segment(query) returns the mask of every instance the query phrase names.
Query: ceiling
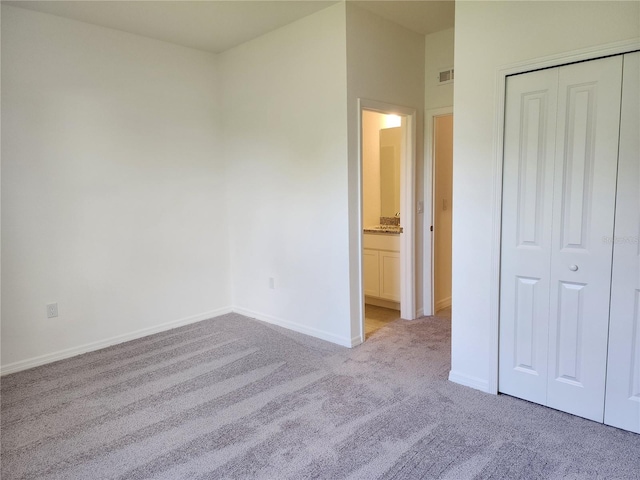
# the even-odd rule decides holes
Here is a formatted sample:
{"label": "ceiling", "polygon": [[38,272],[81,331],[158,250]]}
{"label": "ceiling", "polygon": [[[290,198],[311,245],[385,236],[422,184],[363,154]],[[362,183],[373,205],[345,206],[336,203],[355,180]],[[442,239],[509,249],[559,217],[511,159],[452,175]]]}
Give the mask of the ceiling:
{"label": "ceiling", "polygon": [[374,0],[364,1],[348,0],[349,2],[405,27],[410,30],[425,35],[454,27],[455,2],[452,0],[441,1],[435,0],[384,1]]}
{"label": "ceiling", "polygon": [[[197,1],[187,0],[108,1],[102,0],[63,1],[18,0],[1,2],[9,5],[47,13],[88,23],[144,36],[210,52],[219,53],[339,2],[335,0],[286,0],[282,1],[260,0],[256,1],[234,0],[201,0]],[[404,1],[400,0],[390,1],[369,0],[351,2],[359,6],[421,34],[426,34],[453,27],[454,15],[454,0],[442,1],[422,0]]]}

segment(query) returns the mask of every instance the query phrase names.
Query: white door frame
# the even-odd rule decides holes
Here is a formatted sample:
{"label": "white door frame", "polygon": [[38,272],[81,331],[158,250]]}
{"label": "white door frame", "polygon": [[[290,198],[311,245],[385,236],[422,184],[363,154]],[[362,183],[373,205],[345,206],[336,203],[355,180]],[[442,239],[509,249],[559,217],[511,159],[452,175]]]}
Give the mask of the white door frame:
{"label": "white door frame", "polygon": [[425,200],[424,211],[429,213],[429,217],[425,216],[424,227],[424,236],[423,291],[424,316],[435,315],[434,284],[434,268],[435,262],[434,257],[435,253],[432,228],[434,223],[435,215],[434,207],[435,181],[435,119],[440,116],[453,115],[453,105],[441,108],[426,110],[425,115],[426,126],[425,135],[425,159],[424,172]]}
{"label": "white door frame", "polygon": [[400,185],[400,208],[403,231],[400,237],[401,318],[409,320],[416,319],[415,278],[415,197],[416,133],[417,116],[416,109],[367,99],[358,98],[358,157],[359,161],[358,172],[359,191],[358,202],[358,227],[360,231],[360,243],[358,251],[358,258],[360,286],[361,316],[360,320],[361,336],[364,340],[364,281],[362,244],[363,240],[363,203],[362,114],[363,110],[373,111],[384,114],[394,114],[403,118],[403,125]]}
{"label": "white door frame", "polygon": [[493,179],[492,251],[491,255],[490,298],[490,313],[489,320],[490,336],[489,340],[490,368],[487,393],[498,394],[499,350],[499,321],[500,287],[501,231],[503,157],[504,135],[504,115],[506,84],[506,78],[511,75],[583,61],[591,60],[602,57],[627,53],[640,49],[640,43],[638,39],[624,41],[578,50],[507,65],[498,68],[496,72],[495,108],[495,119],[493,145],[494,154]]}

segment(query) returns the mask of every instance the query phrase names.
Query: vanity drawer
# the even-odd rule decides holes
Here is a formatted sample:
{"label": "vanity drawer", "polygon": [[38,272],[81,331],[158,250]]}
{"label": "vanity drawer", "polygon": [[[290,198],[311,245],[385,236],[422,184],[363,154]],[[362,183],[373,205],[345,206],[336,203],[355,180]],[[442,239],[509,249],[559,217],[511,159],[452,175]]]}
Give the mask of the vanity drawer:
{"label": "vanity drawer", "polygon": [[400,236],[396,234],[365,234],[363,236],[363,248],[365,249],[382,250],[400,252]]}

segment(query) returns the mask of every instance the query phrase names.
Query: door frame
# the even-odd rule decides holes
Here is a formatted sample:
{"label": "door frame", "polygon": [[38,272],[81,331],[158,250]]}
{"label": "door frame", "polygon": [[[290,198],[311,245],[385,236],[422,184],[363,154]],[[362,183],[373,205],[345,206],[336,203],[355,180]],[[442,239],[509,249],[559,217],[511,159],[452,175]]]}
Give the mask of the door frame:
{"label": "door frame", "polygon": [[486,389],[487,393],[498,394],[499,359],[499,324],[501,247],[502,209],[502,186],[503,164],[504,134],[504,115],[506,88],[506,80],[508,76],[548,68],[557,67],[568,64],[632,52],[640,49],[640,41],[635,39],[582,49],[516,63],[504,65],[496,69],[495,106],[495,118],[493,142],[493,150],[494,162],[493,166],[492,235],[491,269],[490,282],[489,348],[490,358],[488,383]]}
{"label": "door frame", "polygon": [[358,183],[359,187],[358,204],[358,222],[359,234],[358,263],[360,271],[359,280],[359,291],[361,307],[360,316],[360,338],[365,339],[364,320],[364,276],[362,247],[363,243],[363,155],[362,120],[363,110],[373,111],[383,114],[393,114],[402,117],[402,146],[400,184],[400,209],[403,232],[400,236],[400,272],[401,292],[400,296],[401,318],[411,320],[416,319],[415,270],[415,177],[416,159],[417,115],[416,109],[358,97]]}
{"label": "door frame", "polygon": [[435,301],[434,297],[435,277],[435,243],[433,239],[433,233],[432,229],[435,217],[435,201],[434,197],[435,193],[435,118],[442,116],[453,115],[454,111],[453,106],[445,107],[427,110],[425,114],[426,127],[425,132],[425,150],[424,181],[425,189],[431,189],[425,191],[425,200],[424,211],[429,213],[430,217],[425,218],[424,227],[424,237],[423,248],[424,253],[423,264],[423,292],[424,316],[435,315]]}

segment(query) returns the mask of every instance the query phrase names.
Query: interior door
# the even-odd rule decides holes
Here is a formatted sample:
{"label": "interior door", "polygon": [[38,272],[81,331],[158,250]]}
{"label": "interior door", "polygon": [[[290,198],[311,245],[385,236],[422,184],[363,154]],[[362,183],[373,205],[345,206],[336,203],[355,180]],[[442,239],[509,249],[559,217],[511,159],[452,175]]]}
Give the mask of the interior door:
{"label": "interior door", "polygon": [[640,226],[640,52],[624,55],[624,62],[618,181],[614,239],[609,239],[613,245],[613,272],[609,336],[608,369],[606,385],[605,423],[640,434]]}
{"label": "interior door", "polygon": [[501,281],[500,314],[499,391],[541,404],[546,404],[548,343],[549,273],[551,254],[554,158],[555,148],[558,69],[555,68],[507,78],[503,184]]}
{"label": "interior door", "polygon": [[452,192],[453,180],[453,114],[434,116],[433,136],[434,140],[433,173],[434,177],[433,188],[433,271],[433,293],[434,313],[451,306],[452,272],[452,207],[453,197]]}

